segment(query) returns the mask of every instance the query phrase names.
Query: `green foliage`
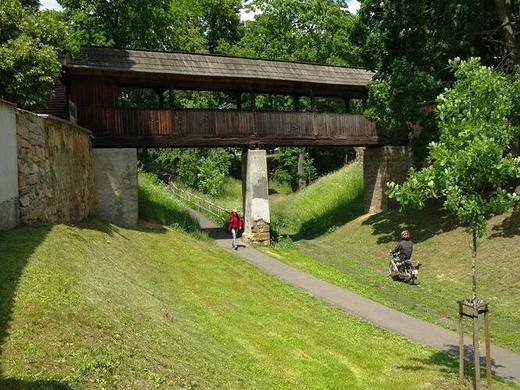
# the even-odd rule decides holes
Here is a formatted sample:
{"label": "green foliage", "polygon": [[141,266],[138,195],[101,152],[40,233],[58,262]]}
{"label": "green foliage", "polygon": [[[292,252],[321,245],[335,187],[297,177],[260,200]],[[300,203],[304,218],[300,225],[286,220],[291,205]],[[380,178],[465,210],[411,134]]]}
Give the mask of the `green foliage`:
{"label": "green foliage", "polygon": [[369,92],[368,109],[364,112],[368,119],[375,121],[378,125],[379,133],[387,137],[391,144],[404,144],[408,142],[408,137],[411,130],[411,124],[424,124],[432,116],[420,107],[417,102],[432,101],[441,89],[442,84],[429,72],[420,70],[416,65],[403,58],[398,58],[391,64],[389,74],[385,77],[378,77],[369,84]]}
{"label": "green foliage", "polygon": [[497,20],[493,3],[485,0],[459,0],[437,1],[423,0],[413,1],[391,0],[382,2],[378,0],[364,0],[361,5],[357,19],[351,35],[354,43],[360,48],[360,55],[364,65],[378,71],[375,81],[370,84],[367,117],[376,121],[380,129],[388,136],[391,143],[400,144],[407,141],[412,125],[417,124],[422,126],[425,131],[421,132],[420,139],[414,142],[413,146],[417,167],[423,163],[425,156],[425,144],[437,139],[438,131],[430,114],[419,107],[419,103],[431,101],[441,92],[444,86],[453,81],[452,74],[446,66],[450,58],[459,57],[480,56],[485,64],[498,64],[501,58],[497,52],[497,45],[487,43],[497,41],[496,35],[489,36],[488,32],[497,32],[497,28],[500,24]]}
{"label": "green foliage", "polygon": [[256,57],[335,64],[354,65],[358,63],[357,50],[350,42],[349,37],[351,28],[355,17],[346,11],[347,1],[319,0],[306,1],[296,0],[255,0],[248,3],[248,7],[257,10],[258,14],[253,21],[245,22],[243,35],[237,46],[228,50],[232,53]]}
{"label": "green foliage", "polygon": [[508,153],[511,142],[518,129],[511,124],[514,95],[518,97],[518,91],[513,90],[511,80],[491,69],[480,65],[478,59],[463,61],[458,59],[449,63],[455,71],[456,82],[453,87],[438,97],[437,114],[441,133],[439,142],[430,144],[429,166],[417,172],[412,172],[406,182],[402,185],[390,184],[390,196],[396,199],[404,206],[411,205],[423,207],[425,199],[442,197],[444,208],[456,215],[460,222],[466,226],[469,232],[479,237],[485,233],[486,217],[492,213],[499,214],[509,209],[518,198],[511,188],[511,179],[520,178],[520,158],[515,158]]}
{"label": "green foliage", "polygon": [[179,49],[193,51],[207,51],[211,53],[222,50],[218,49],[223,46],[225,47],[234,44],[239,38],[239,32],[240,20],[239,13],[241,6],[241,0],[200,0],[196,1],[188,0],[172,0],[171,11],[176,24],[176,48]]}
{"label": "green foliage", "polygon": [[64,8],[64,16],[68,24],[69,30],[73,38],[74,48],[78,49],[80,45],[94,45],[123,47],[165,49],[173,46],[172,42],[175,38],[175,32],[170,11],[170,0],[151,0],[144,2],[137,0],[117,0],[113,1],[97,0],[59,0],[60,5]]}
{"label": "green foliage", "polygon": [[168,176],[174,180],[179,182],[186,186],[206,194],[210,194],[216,196],[222,192],[231,163],[231,156],[228,150],[220,148],[194,148],[192,149],[153,149],[149,151],[149,157],[150,161],[145,165],[145,169]]}
{"label": "green foliage", "polygon": [[42,105],[52,93],[54,84],[60,73],[60,64],[58,60],[58,53],[66,46],[66,36],[65,25],[59,13],[52,11],[39,11],[32,6],[24,8],[19,0],[3,0],[0,5],[0,97],[13,102],[24,108],[34,109]]}
{"label": "green foliage", "polygon": [[[273,155],[272,161],[270,165],[273,170],[272,176],[272,180],[284,184],[290,185],[293,189],[297,188],[297,183],[298,179],[297,170],[299,152],[300,148],[296,147],[285,147],[277,149]],[[304,168],[305,180],[308,184],[317,177],[317,172],[314,166],[314,161],[307,150],[305,152]]]}
{"label": "green foliage", "polygon": [[230,165],[230,160],[229,155],[225,150],[219,149],[214,149],[211,153],[204,157],[202,159],[199,163],[197,189],[202,192],[211,195],[218,195],[222,190],[225,180],[226,174],[228,173]]}

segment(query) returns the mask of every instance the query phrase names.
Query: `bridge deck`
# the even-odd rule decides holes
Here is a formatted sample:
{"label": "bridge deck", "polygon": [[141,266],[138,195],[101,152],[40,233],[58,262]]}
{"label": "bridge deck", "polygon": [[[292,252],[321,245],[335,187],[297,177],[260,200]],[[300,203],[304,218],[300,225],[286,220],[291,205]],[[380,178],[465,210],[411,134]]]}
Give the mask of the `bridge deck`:
{"label": "bridge deck", "polygon": [[375,124],[369,121],[361,115],[307,112],[264,112],[242,111],[201,110],[143,109],[105,108],[93,107],[78,107],[77,114],[78,124],[92,130],[94,134],[93,147],[148,147],[195,146],[244,146],[251,145],[284,146],[296,145],[301,146],[341,146],[374,145],[383,143],[377,134]]}

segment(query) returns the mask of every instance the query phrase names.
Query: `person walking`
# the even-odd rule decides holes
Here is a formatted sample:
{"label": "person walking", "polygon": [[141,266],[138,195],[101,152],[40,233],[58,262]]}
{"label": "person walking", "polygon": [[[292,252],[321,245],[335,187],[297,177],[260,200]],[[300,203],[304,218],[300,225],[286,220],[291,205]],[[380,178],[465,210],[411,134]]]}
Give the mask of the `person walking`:
{"label": "person walking", "polygon": [[242,229],[242,221],[237,211],[237,209],[233,209],[230,214],[228,218],[228,230],[231,232],[232,236],[232,245],[233,249],[238,250],[238,246],[236,240],[238,231]]}

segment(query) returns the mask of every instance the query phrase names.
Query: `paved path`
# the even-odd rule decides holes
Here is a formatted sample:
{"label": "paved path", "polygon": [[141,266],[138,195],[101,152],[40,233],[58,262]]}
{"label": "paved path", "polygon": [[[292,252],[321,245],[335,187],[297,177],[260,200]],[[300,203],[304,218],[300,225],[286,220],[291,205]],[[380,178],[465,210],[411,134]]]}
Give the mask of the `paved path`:
{"label": "paved path", "polygon": [[[232,250],[230,235],[198,212],[191,210],[190,212],[197,220],[202,229],[206,230],[213,239],[222,247],[240,256],[253,265],[270,274],[321,299],[330,303],[345,311],[369,321],[381,327],[410,339],[456,356],[458,356],[458,334],[440,327],[389,308],[373,301],[299,270],[275,259],[251,247],[240,247],[238,251]],[[492,357],[493,369],[497,375],[520,382],[520,354],[492,345]],[[472,355],[467,346],[465,358],[472,362]],[[467,336],[464,341],[468,347],[473,342]],[[480,361],[484,366],[484,357]]]}

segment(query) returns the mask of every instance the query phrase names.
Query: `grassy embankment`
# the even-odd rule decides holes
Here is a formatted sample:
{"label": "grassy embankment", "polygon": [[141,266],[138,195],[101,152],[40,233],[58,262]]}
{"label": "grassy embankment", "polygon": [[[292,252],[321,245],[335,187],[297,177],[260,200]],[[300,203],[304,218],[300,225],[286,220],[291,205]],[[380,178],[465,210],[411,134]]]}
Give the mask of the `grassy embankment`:
{"label": "grassy embankment", "polygon": [[[423,211],[411,211],[401,214],[395,210],[373,215],[361,215],[362,173],[356,168],[345,168],[319,180],[303,192],[281,199],[271,207],[276,215],[283,215],[283,219],[294,232],[296,238],[317,238],[310,240],[300,240],[291,245],[286,241],[276,246],[264,249],[270,255],[336,284],[366,296],[391,307],[450,329],[456,329],[457,299],[471,296],[470,253],[468,237],[462,228],[458,227],[448,215],[437,207],[431,205]],[[480,243],[478,270],[479,296],[490,299],[492,335],[493,341],[520,353],[520,207],[514,212],[489,220],[489,235]],[[402,227],[408,227],[412,232],[412,238],[415,243],[414,258],[423,265],[420,271],[420,285],[414,287],[390,280],[387,275],[388,253],[395,245]],[[327,235],[321,235],[327,225],[334,227],[343,225]]]}
{"label": "grassy embankment", "polygon": [[[242,184],[241,180],[227,176],[224,184],[221,193],[216,196],[211,196],[185,187],[181,184],[177,184],[182,188],[198,196],[211,202],[224,209],[229,211],[234,208],[241,210],[242,208]],[[274,200],[286,196],[292,192],[291,188],[287,185],[275,182],[269,182],[269,199]]]}
{"label": "grassy embankment", "polygon": [[[161,189],[142,177],[141,204],[146,215],[159,215],[178,227],[126,229],[95,219],[73,226],[44,224],[20,227],[0,234],[0,388],[30,389],[109,388],[348,388],[409,389],[413,388],[452,389],[467,386],[456,381],[456,362],[445,355],[388,333],[364,321],[352,317],[270,277],[218,247],[210,240],[188,233],[179,226],[193,226],[187,217],[176,224],[176,217],[184,215],[182,207],[163,195]],[[511,388],[511,384],[499,382],[496,388]]]}

